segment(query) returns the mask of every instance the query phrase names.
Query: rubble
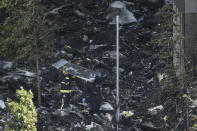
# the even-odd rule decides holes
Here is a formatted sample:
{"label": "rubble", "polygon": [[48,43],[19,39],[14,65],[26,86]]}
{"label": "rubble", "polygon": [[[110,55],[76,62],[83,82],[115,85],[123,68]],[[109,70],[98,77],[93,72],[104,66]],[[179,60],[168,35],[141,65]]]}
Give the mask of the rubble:
{"label": "rubble", "polygon": [[130,71],[128,75],[131,76],[133,75],[133,71]]}
{"label": "rubble", "polygon": [[65,110],[61,109],[63,110],[58,111],[60,116],[62,117],[70,115],[69,114],[69,110]]}
{"label": "rubble", "polygon": [[74,9],[74,13],[81,18],[85,18],[90,16],[89,15],[82,12],[76,9]]}
{"label": "rubble", "polygon": [[84,115],[82,113],[74,111],[70,111],[70,113],[72,113],[76,115],[83,120],[85,119]]}
{"label": "rubble", "polygon": [[142,125],[142,129],[146,131],[160,131],[160,129],[154,126],[152,122],[147,122],[143,124]]}
{"label": "rubble", "polygon": [[163,81],[161,80],[163,80],[168,77],[167,76],[166,74],[158,73],[157,72],[157,77],[160,83]]}
{"label": "rubble", "polygon": [[[159,3],[164,2],[164,0],[147,0],[149,3],[154,4],[161,4]],[[166,0],[165,0],[166,2],[168,1]]]}
{"label": "rubble", "polygon": [[103,111],[113,111],[114,110],[113,106],[109,103],[107,102],[103,102],[105,103],[101,105],[100,110]]}
{"label": "rubble", "polygon": [[16,74],[19,75],[29,77],[36,77],[36,74],[35,73],[24,70],[20,69],[17,68],[16,71],[17,69]]}
{"label": "rubble", "polygon": [[135,5],[135,3],[123,0],[123,4],[124,3],[127,5]]}
{"label": "rubble", "polygon": [[[131,2],[127,1],[122,2],[118,1],[115,2],[107,9],[109,3],[97,0],[91,1],[80,1],[72,0],[72,8],[68,8],[57,1],[53,1],[57,3],[47,9],[54,9],[49,11],[49,15],[54,17],[48,21],[53,26],[57,26],[61,29],[61,33],[56,33],[54,38],[58,45],[55,52],[59,52],[55,56],[51,56],[45,61],[41,61],[41,75],[42,79],[47,85],[42,86],[43,99],[43,104],[44,108],[37,110],[38,114],[38,122],[37,124],[38,130],[47,130],[51,131],[58,130],[86,130],[100,130],[113,131],[116,123],[114,119],[115,115],[114,111],[116,106],[115,101],[116,96],[115,85],[115,74],[111,69],[115,70],[115,66],[116,53],[114,44],[115,36],[115,27],[107,24],[107,20],[103,20],[101,16],[104,16],[112,19],[111,23],[115,24],[115,14],[113,8],[119,8],[120,14],[120,23],[125,26],[121,26],[120,35],[120,60],[124,61],[119,63],[122,71],[120,79],[120,105],[122,112],[121,114],[125,119],[127,123],[120,123],[120,128],[123,130],[139,130],[158,129],[156,125],[162,125],[155,117],[162,117],[160,109],[156,109],[157,115],[150,115],[150,113],[153,109],[147,112],[147,107],[152,101],[153,97],[152,93],[158,94],[154,90],[154,82],[152,82],[153,74],[154,76],[153,66],[158,68],[158,63],[151,56],[159,51],[158,44],[155,45],[149,41],[155,29],[146,27],[152,27],[156,20],[149,16],[153,16],[155,12],[150,10],[146,5],[142,6],[142,1],[135,1]],[[61,100],[59,90],[59,83],[56,79],[58,75],[56,71],[61,70],[64,65],[67,65],[65,70],[72,75],[85,81],[93,81],[98,72],[105,73],[105,82],[100,86],[102,86],[101,90],[103,99],[103,103],[100,109],[100,114],[97,114],[98,117],[94,116],[83,110],[89,110],[88,100],[86,103],[81,103],[81,97],[85,83],[78,82],[78,78],[74,83],[73,88],[73,92],[71,96],[71,108],[68,114],[64,111],[57,111],[61,104]],[[5,86],[10,79],[21,79],[26,82],[26,77],[31,78],[35,75],[31,70],[27,71],[20,67],[16,67],[19,70],[15,70],[15,66],[14,64],[14,71],[1,74],[0,80]],[[87,8],[91,13],[84,12],[77,4],[83,3],[84,8]],[[141,123],[147,120],[152,122],[152,124],[146,124],[142,125]],[[68,66],[68,60],[73,62]],[[35,90],[34,85],[30,88]],[[104,14],[105,11],[110,14]],[[138,18],[142,18],[142,20],[137,20]],[[11,65],[8,69],[13,68]],[[104,117],[102,113],[106,113]],[[58,6],[58,8],[53,8]]]}
{"label": "rubble", "polygon": [[[119,72],[124,72],[125,70],[123,68],[119,68]],[[117,68],[115,67],[113,67],[112,70],[114,72],[116,72]]]}
{"label": "rubble", "polygon": [[18,75],[14,72],[8,72],[6,75],[0,78],[0,81],[4,83],[9,80],[12,79],[17,80],[21,78],[22,78],[22,77]]}
{"label": "rubble", "polygon": [[191,107],[194,108],[196,108],[197,106],[197,100],[194,100],[192,103]]}
{"label": "rubble", "polygon": [[149,113],[153,115],[157,115],[158,113],[159,112],[164,110],[162,109],[164,109],[162,105],[158,105],[160,106],[153,107],[149,109],[148,110]]}
{"label": "rubble", "polygon": [[108,113],[105,114],[106,119],[110,122],[112,121],[112,115]]}
{"label": "rubble", "polygon": [[108,45],[104,44],[100,44],[102,45],[90,45],[89,47],[89,51],[92,51],[102,47],[106,47]]}
{"label": "rubble", "polygon": [[[106,51],[104,54],[103,58],[107,58],[116,59],[116,51]],[[119,55],[120,59],[123,59],[127,57],[121,53],[120,52],[120,57]]]}
{"label": "rubble", "polygon": [[147,84],[154,82],[154,79],[152,77],[151,79],[147,81]]}
{"label": "rubble", "polygon": [[0,100],[0,107],[1,109],[5,109],[6,107],[4,101]]}
{"label": "rubble", "polygon": [[59,12],[58,11],[66,7],[72,6],[72,4],[65,4],[60,6],[56,8],[55,8],[47,13],[47,15],[51,14],[55,15]]}
{"label": "rubble", "polygon": [[86,81],[90,81],[94,80],[97,74],[97,72],[91,71],[91,70],[75,64],[71,64],[71,65],[65,68],[66,71],[71,74],[77,77],[78,78],[79,78]]}
{"label": "rubble", "polygon": [[61,68],[69,62],[65,59],[61,59],[59,60],[55,63],[51,65],[57,69],[60,69]]}
{"label": "rubble", "polygon": [[98,124],[94,122],[90,122],[92,123],[90,125],[86,125],[86,128],[84,128],[88,131],[94,131],[92,130],[99,131],[104,131],[104,130],[101,125]]}
{"label": "rubble", "polygon": [[83,35],[82,39],[84,42],[88,42],[88,36],[87,35]]}
{"label": "rubble", "polygon": [[130,117],[134,115],[135,114],[131,111],[124,111],[120,113],[120,116],[123,116],[127,118],[128,117]]}
{"label": "rubble", "polygon": [[8,69],[12,68],[13,64],[12,62],[6,61],[0,61],[0,69]]}

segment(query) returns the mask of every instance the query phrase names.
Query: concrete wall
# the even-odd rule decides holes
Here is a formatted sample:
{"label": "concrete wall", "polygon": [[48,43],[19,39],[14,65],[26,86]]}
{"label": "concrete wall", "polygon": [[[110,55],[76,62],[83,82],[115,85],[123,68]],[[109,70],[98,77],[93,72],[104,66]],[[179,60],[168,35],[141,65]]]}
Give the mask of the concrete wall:
{"label": "concrete wall", "polygon": [[186,14],[193,13],[197,13],[197,0],[185,0],[185,12]]}
{"label": "concrete wall", "polygon": [[174,0],[177,8],[180,9],[178,10],[187,14],[188,13],[197,13],[197,0]]}
{"label": "concrete wall", "polygon": [[197,54],[196,50],[197,46],[197,13],[187,13],[189,14],[185,14],[185,26],[184,24],[185,31],[184,36],[185,34],[185,42],[184,44],[185,56],[190,62],[191,60],[191,65],[194,71],[193,72],[196,77],[197,75],[197,69],[196,71],[197,63]]}
{"label": "concrete wall", "polygon": [[[197,0],[175,0],[175,4],[178,9],[181,13],[182,15],[179,16],[181,21],[181,22],[178,21],[177,25],[178,24],[180,23],[182,25],[179,27],[183,28],[182,31],[178,31],[184,35],[183,47],[182,47],[184,52],[185,62],[186,68],[191,70],[186,70],[193,73],[193,76],[197,76],[197,39]],[[174,30],[176,32],[181,29],[176,29],[176,31]],[[179,42],[181,47],[181,43],[183,42]]]}

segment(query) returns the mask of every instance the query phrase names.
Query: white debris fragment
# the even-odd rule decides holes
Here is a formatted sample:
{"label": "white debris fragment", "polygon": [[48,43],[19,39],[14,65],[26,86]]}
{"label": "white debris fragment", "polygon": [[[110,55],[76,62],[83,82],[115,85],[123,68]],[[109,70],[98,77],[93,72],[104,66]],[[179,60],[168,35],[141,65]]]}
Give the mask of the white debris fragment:
{"label": "white debris fragment", "polygon": [[[112,51],[107,51],[104,53],[104,57],[111,58],[112,59],[116,59],[116,51],[114,50]],[[122,58],[126,58],[126,56],[121,53],[119,53],[121,59]]]}
{"label": "white debris fragment", "polygon": [[197,100],[194,100],[191,106],[193,108],[197,107]]}
{"label": "white debris fragment", "polygon": [[67,116],[69,113],[69,111],[67,110],[62,110],[61,109],[60,114],[62,117],[64,116]]}
{"label": "white debris fragment", "polygon": [[90,52],[92,50],[94,50],[98,48],[108,46],[106,44],[102,44],[100,45],[90,45],[89,48]]}
{"label": "white debris fragment", "polygon": [[157,115],[158,112],[163,111],[163,109],[164,109],[162,105],[161,105],[148,109],[148,112],[153,115]]}
{"label": "white debris fragment", "polygon": [[64,117],[64,116],[68,116],[69,115],[71,111],[70,108],[65,108],[67,109],[63,108],[65,109],[58,109],[52,113],[54,115]]}
{"label": "white debris fragment", "polygon": [[83,35],[82,40],[85,42],[89,41],[88,40],[88,36],[87,35]]}
{"label": "white debris fragment", "polygon": [[6,107],[4,101],[0,100],[0,107],[3,109]]}
{"label": "white debris fragment", "polygon": [[66,51],[64,50],[59,51],[62,53],[60,54],[66,54]]}
{"label": "white debris fragment", "polygon": [[64,129],[61,129],[61,131],[66,131],[65,127]]}
{"label": "white debris fragment", "polygon": [[93,41],[94,40],[89,40],[90,45]]}
{"label": "white debris fragment", "polygon": [[77,74],[82,74],[76,70],[76,69],[72,67],[68,67],[67,69],[66,67],[66,71],[72,70],[73,71]]}
{"label": "white debris fragment", "polygon": [[102,126],[94,122],[93,123],[92,121],[90,125],[86,125],[85,128],[87,131],[92,131],[92,129],[97,127],[100,126],[100,127]]}
{"label": "white debris fragment", "polygon": [[24,70],[20,69],[17,68],[17,70],[16,74],[29,77],[36,77],[35,73]]}
{"label": "white debris fragment", "polygon": [[[114,72],[118,71],[117,70],[116,66],[112,68],[112,71]],[[119,68],[119,72],[121,72],[121,73],[125,71],[123,68]]]}
{"label": "white debris fragment", "polygon": [[152,77],[151,79],[147,81],[147,84],[154,82],[154,79]]}
{"label": "white debris fragment", "polygon": [[[0,122],[4,123],[6,121],[4,119],[0,119]],[[1,130],[1,126],[0,128]]]}
{"label": "white debris fragment", "polygon": [[168,77],[167,76],[164,72],[162,75],[161,73],[157,73],[157,77],[160,83],[164,78]]}
{"label": "white debris fragment", "polygon": [[125,3],[124,3],[120,1],[116,1],[112,2],[107,10],[106,20],[107,18],[108,20],[112,19],[112,20],[110,24],[115,24],[116,22],[116,16],[119,15],[119,21],[121,25],[128,24],[134,22],[136,22],[137,21],[132,12],[129,11],[126,7]]}
{"label": "white debris fragment", "polygon": [[8,61],[0,61],[0,68],[5,69],[10,69],[13,65],[13,63]]}
{"label": "white debris fragment", "polygon": [[109,102],[105,102],[103,103],[105,104],[101,105],[100,110],[105,111],[113,111],[114,109],[111,104],[107,103]]}
{"label": "white debris fragment", "polygon": [[107,120],[111,122],[112,120],[112,115],[108,113],[106,113],[105,116],[107,119]]}
{"label": "white debris fragment", "polygon": [[125,3],[127,5],[135,5],[135,3],[126,1],[124,0],[123,3]]}
{"label": "white debris fragment", "polygon": [[65,5],[61,5],[60,7],[55,8],[48,13],[49,14],[53,14],[53,15],[57,14],[59,10],[60,10],[66,6],[66,4],[63,4]]}
{"label": "white debris fragment", "polygon": [[45,110],[42,110],[41,113],[45,115],[49,113]]}
{"label": "white debris fragment", "polygon": [[22,77],[18,75],[14,72],[15,73],[12,72],[8,72],[6,76],[0,78],[0,81],[5,82],[10,79],[13,78],[11,79],[17,80],[21,78]]}
{"label": "white debris fragment", "polygon": [[132,76],[133,74],[133,72],[131,70],[129,73],[129,76]]}
{"label": "white debris fragment", "polygon": [[73,126],[75,127],[81,127],[81,125],[82,124],[78,123]]}

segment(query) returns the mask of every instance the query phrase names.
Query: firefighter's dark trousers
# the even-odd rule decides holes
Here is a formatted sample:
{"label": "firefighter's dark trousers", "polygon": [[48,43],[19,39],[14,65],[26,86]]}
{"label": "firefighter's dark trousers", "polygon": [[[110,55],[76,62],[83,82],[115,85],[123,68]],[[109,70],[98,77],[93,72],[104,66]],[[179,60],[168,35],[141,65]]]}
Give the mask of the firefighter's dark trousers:
{"label": "firefighter's dark trousers", "polygon": [[68,108],[70,103],[70,93],[62,93],[62,102],[61,109],[66,108]]}
{"label": "firefighter's dark trousers", "polygon": [[90,105],[91,109],[90,112],[91,114],[98,113],[99,113],[99,111],[101,104],[102,100],[100,99],[102,99],[100,94],[95,94],[97,95],[90,95]]}

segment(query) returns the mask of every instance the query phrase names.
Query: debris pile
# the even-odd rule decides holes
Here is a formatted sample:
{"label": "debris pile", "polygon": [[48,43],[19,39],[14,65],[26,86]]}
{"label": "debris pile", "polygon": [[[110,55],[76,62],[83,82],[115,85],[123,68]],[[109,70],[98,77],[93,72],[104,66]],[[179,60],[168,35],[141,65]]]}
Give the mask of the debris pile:
{"label": "debris pile", "polygon": [[[129,2],[127,1],[122,2],[118,1],[110,3],[97,0],[92,1],[82,0],[82,1],[72,0],[74,1],[62,4],[58,3],[50,7],[50,2],[47,2],[49,7],[48,15],[51,26],[58,27],[55,38],[57,42],[56,43],[57,52],[55,56],[49,56],[45,62],[41,63],[41,71],[42,103],[42,107],[37,108],[38,117],[37,130],[60,131],[74,130],[72,131],[82,130],[93,131],[91,130],[102,131],[111,131],[115,129],[115,98],[116,94],[115,89],[115,68],[116,70],[115,60],[116,56],[115,51],[115,26],[110,24],[104,19],[108,19],[113,25],[115,22],[114,15],[120,14],[120,33],[120,107],[121,111],[120,130],[146,131],[151,130],[159,130],[165,123],[162,118],[162,114],[165,109],[160,103],[154,103],[154,105],[158,104],[161,106],[151,108],[153,96],[159,91],[157,85],[154,74],[157,69],[162,67],[156,54],[159,52],[159,45],[150,42],[152,34],[156,32],[155,26],[158,24],[156,19],[152,19],[157,10],[151,11],[149,7],[143,6],[142,1]],[[7,92],[2,99],[4,99],[8,96],[13,96],[14,92],[21,84],[28,89],[32,89],[36,97],[37,93],[34,82],[35,74],[33,70],[23,68],[10,62],[0,62],[0,72],[4,72],[0,76],[0,88],[1,94]],[[101,84],[102,99],[102,103],[99,114],[90,114],[89,96],[87,96],[87,102],[82,101],[83,92],[87,82],[92,81],[99,72],[104,78]],[[58,79],[58,75],[61,71],[64,65],[66,65],[65,71],[72,75],[76,76],[77,80],[73,84],[73,89],[70,106],[70,110],[58,110],[61,105],[60,83]],[[0,101],[1,109],[0,116],[6,116],[5,105],[3,101]],[[5,121],[3,117],[0,121]],[[155,24],[149,24],[153,21]],[[6,71],[1,71],[6,68]]]}

